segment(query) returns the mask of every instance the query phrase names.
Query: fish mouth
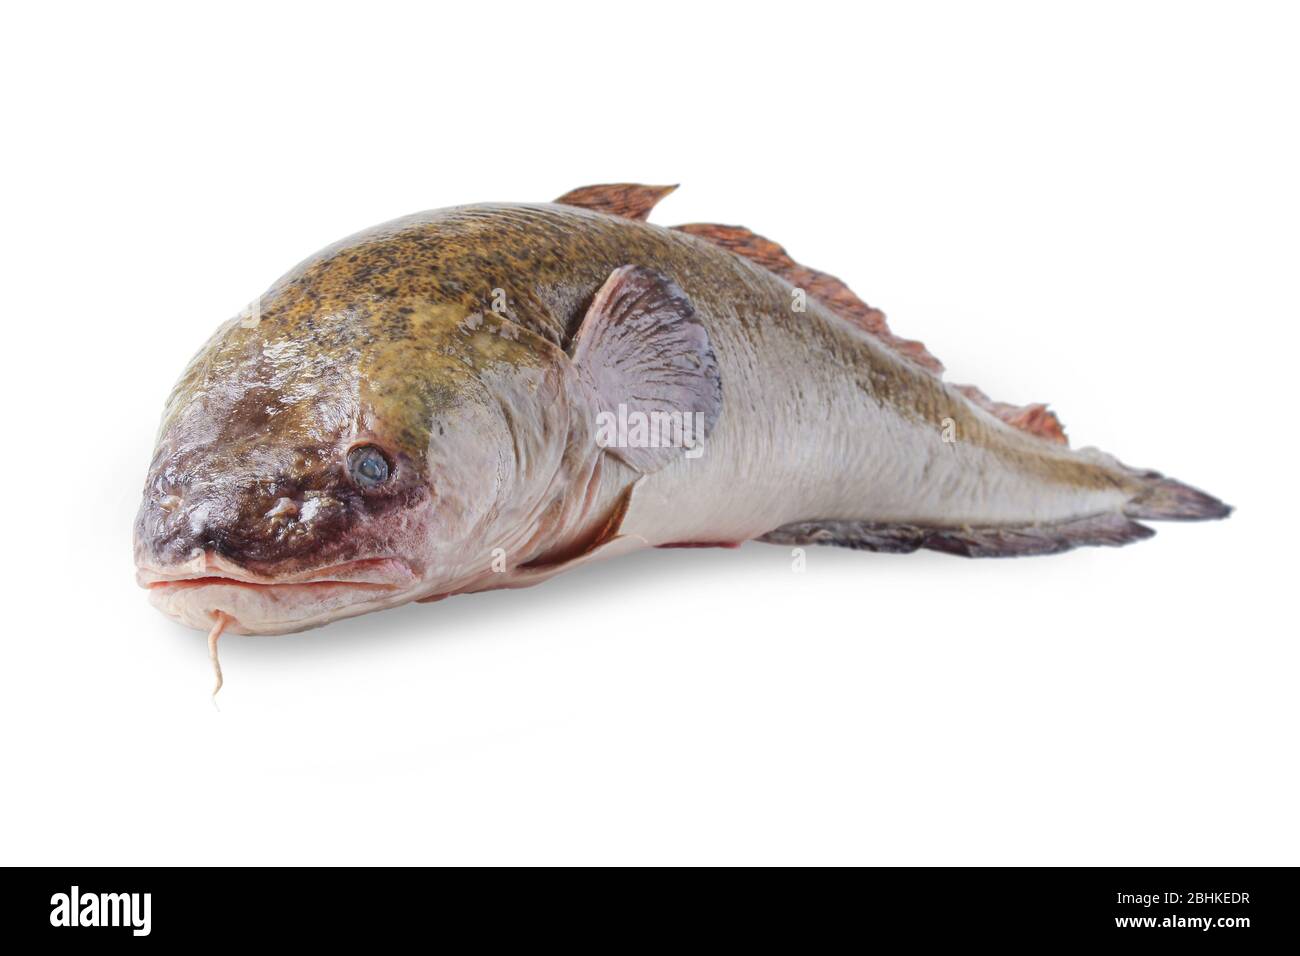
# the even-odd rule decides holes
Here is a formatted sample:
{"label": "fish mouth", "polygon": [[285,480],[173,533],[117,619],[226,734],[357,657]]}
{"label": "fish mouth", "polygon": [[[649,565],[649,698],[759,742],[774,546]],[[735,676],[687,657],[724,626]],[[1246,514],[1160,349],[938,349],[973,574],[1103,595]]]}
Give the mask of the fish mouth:
{"label": "fish mouth", "polygon": [[301,582],[279,582],[269,583],[248,581],[224,576],[206,576],[192,578],[160,580],[152,581],[144,585],[149,590],[190,588],[197,587],[219,586],[258,590],[274,590],[280,592],[289,592],[294,589],[317,590],[335,587],[384,591],[397,589],[398,585],[377,583],[321,579]]}
{"label": "fish mouth", "polygon": [[255,573],[208,551],[188,562],[164,569],[145,565],[137,567],[137,580],[141,586],[150,589],[161,587],[212,584],[254,588],[281,588],[307,586],[347,585],[361,587],[394,588],[413,583],[418,578],[405,563],[393,558],[376,558],[345,562],[293,574],[273,576]]}
{"label": "fish mouth", "polygon": [[137,582],[148,591],[151,604],[176,621],[200,630],[210,629],[219,611],[228,618],[227,632],[250,634],[285,633],[305,629],[327,621],[405,602],[421,580],[406,563],[394,558],[377,558],[346,562],[282,576],[260,575],[210,553],[204,553],[181,565],[164,568],[141,566],[137,568]]}

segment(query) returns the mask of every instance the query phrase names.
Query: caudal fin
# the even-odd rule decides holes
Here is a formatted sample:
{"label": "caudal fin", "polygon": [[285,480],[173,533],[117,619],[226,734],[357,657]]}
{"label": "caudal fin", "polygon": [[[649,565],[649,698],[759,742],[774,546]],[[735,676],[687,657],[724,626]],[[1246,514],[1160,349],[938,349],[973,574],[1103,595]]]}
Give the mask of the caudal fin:
{"label": "caudal fin", "polygon": [[1128,517],[1151,520],[1205,520],[1226,518],[1233,511],[1232,507],[1207,493],[1152,471],[1134,471],[1134,475],[1142,482],[1143,488],[1124,508],[1124,512]]}

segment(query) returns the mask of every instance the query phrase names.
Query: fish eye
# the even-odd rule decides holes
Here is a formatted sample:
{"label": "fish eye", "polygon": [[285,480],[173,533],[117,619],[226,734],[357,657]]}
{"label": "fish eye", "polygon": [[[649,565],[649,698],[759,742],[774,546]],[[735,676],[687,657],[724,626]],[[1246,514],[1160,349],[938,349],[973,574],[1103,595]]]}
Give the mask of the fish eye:
{"label": "fish eye", "polygon": [[387,457],[374,445],[361,445],[350,450],[347,457],[349,473],[355,483],[364,489],[373,488],[387,481],[391,473],[391,467]]}

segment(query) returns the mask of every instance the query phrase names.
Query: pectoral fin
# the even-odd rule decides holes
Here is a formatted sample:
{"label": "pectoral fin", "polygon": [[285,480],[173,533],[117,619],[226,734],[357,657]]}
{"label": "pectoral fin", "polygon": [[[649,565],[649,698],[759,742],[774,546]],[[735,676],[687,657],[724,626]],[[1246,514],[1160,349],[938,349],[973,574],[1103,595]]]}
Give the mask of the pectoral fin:
{"label": "pectoral fin", "polygon": [[572,358],[594,390],[597,408],[597,439],[607,451],[643,473],[655,472],[675,457],[697,449],[720,415],[722,395],[719,367],[706,331],[684,291],[670,278],[652,269],[629,265],[615,270],[596,294],[571,346]]}

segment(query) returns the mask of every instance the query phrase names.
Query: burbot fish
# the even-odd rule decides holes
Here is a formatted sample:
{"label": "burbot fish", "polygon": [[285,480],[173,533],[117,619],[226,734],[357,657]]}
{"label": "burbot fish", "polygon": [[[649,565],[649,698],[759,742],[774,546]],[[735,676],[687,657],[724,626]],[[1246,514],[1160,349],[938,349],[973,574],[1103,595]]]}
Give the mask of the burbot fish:
{"label": "burbot fish", "polygon": [[945,383],[940,363],[918,342],[902,339],[840,280],[794,262],[780,246],[743,228],[708,223],[664,228],[644,221],[667,188],[623,184],[580,188],[553,203],[457,207],[401,218],[338,242],[293,268],[246,311],[223,324],[189,364],[167,402],[135,529],[139,581],[162,612],[197,629],[253,634],[286,633],[393,606],[495,588],[531,585],[576,565],[642,548],[678,545],[732,545],[752,539],[898,552],[931,549],[972,557],[1050,554],[1083,545],[1121,545],[1153,535],[1140,520],[1221,518],[1230,509],[1206,493],[1092,449],[1072,450],[1056,417],[1042,405],[1019,406],[991,400],[976,388]]}

